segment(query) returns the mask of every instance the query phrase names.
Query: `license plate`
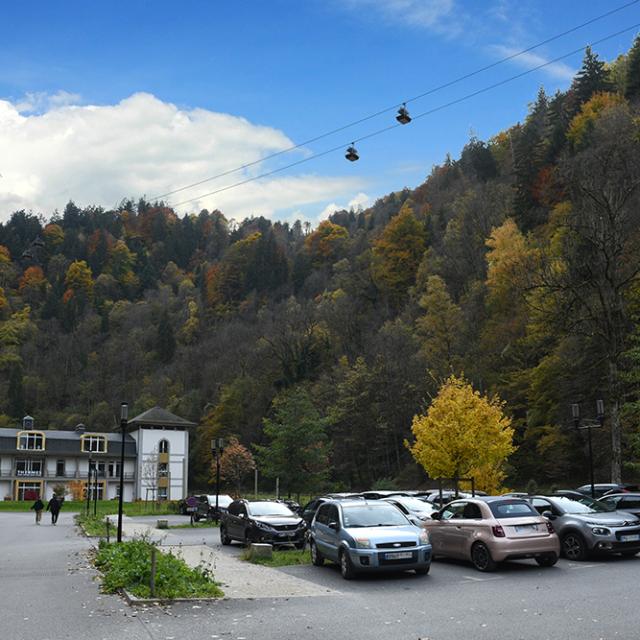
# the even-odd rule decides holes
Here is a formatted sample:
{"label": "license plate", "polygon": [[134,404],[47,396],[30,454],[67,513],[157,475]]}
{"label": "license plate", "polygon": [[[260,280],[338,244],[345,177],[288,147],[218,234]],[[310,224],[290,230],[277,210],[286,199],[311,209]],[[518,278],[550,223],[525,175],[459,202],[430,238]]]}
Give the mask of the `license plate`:
{"label": "license plate", "polygon": [[640,534],[634,534],[632,535],[620,536],[620,541],[623,542],[639,541],[640,539]]}
{"label": "license plate", "polygon": [[395,552],[391,553],[385,553],[385,559],[389,560],[393,560],[408,559],[413,557],[413,552]]}
{"label": "license plate", "polygon": [[525,532],[536,531],[538,530],[537,525],[533,524],[535,525],[516,525],[515,527],[515,531],[518,532]]}
{"label": "license plate", "polygon": [[295,534],[285,533],[279,533],[278,536],[282,538],[283,537],[291,537]]}

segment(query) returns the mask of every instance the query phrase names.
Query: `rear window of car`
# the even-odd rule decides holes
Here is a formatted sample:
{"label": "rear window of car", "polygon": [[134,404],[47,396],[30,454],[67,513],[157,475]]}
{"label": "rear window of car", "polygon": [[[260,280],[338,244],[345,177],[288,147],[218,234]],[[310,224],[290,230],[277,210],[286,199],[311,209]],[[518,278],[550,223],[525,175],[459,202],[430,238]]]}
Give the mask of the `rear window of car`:
{"label": "rear window of car", "polygon": [[503,501],[490,502],[489,506],[493,515],[498,519],[523,517],[530,516],[537,516],[539,515],[537,511],[525,501],[517,500],[507,500]]}

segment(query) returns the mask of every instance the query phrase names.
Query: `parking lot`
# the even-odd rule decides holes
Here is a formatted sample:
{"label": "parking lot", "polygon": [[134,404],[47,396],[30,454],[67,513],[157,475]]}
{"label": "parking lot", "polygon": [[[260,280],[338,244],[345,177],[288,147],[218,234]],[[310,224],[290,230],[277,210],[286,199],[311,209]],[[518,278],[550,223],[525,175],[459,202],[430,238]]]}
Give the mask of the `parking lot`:
{"label": "parking lot", "polygon": [[[577,563],[560,560],[555,567],[543,569],[530,560],[507,563],[491,574],[483,574],[461,562],[435,561],[428,577],[405,573],[369,576],[345,582],[335,566],[300,566],[266,570],[265,575],[297,578],[323,596],[269,597],[268,580],[253,579],[266,596],[227,599],[211,603],[186,603],[136,610],[126,606],[120,597],[100,594],[98,577],[87,561],[88,542],[77,534],[71,514],[64,512],[57,527],[33,525],[33,514],[0,513],[0,562],[3,640],[84,640],[88,637],[104,640],[205,640],[212,639],[235,640],[352,638],[358,640],[395,640],[556,639],[560,640],[637,639],[637,595],[640,558],[614,558]],[[166,540],[185,546],[205,543],[232,562],[241,552],[242,546],[220,547],[216,529],[170,529]],[[187,518],[176,516],[170,522],[185,522]],[[153,522],[153,517],[135,520]]]}
{"label": "parking lot", "polygon": [[[286,567],[276,570],[327,589],[327,597],[273,598],[226,601],[196,609],[186,605],[172,607],[173,611],[190,618],[191,637],[270,638],[326,638],[327,634],[336,638],[418,638],[436,640],[447,638],[562,639],[637,638],[637,591],[640,557],[624,558],[615,556],[585,562],[559,561],[555,567],[541,568],[532,560],[504,563],[494,574],[479,573],[469,564],[453,561],[434,561],[429,576],[416,576],[412,572],[365,576],[352,581],[343,581],[337,566],[327,564],[323,567],[303,566]],[[239,557],[242,547],[238,544],[222,548],[215,529],[175,529],[170,532],[185,545],[205,542],[221,553]],[[147,623],[152,630],[156,623],[150,618]]]}

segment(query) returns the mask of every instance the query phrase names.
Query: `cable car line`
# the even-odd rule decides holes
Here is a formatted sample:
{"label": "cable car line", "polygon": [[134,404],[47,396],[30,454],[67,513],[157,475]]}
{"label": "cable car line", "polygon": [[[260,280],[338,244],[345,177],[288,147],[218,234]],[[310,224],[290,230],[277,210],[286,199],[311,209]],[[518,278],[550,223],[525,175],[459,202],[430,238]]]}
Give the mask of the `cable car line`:
{"label": "cable car line", "polygon": [[[492,63],[407,99],[402,103],[401,110],[408,103],[413,102],[461,82],[532,51],[544,45],[559,39],[603,19],[634,5],[638,4],[640,0],[632,0],[607,12],[594,17],[578,25]],[[156,201],[231,174],[241,171],[330,136],[394,110],[398,108],[397,103],[354,121],[301,142],[253,161],[236,167],[187,185],[166,192],[149,198],[150,201]]]}
{"label": "cable car line", "polygon": [[[460,103],[521,78],[550,65],[582,52],[586,46],[599,44],[640,27],[640,21],[638,23],[594,41],[532,68],[445,103],[413,116],[414,120],[422,118]],[[210,192],[170,205],[176,207],[218,194],[246,184],[275,174],[310,161],[330,154],[344,148],[344,143],[326,150],[319,152],[278,168],[269,171],[220,188]],[[375,137],[389,131],[404,126],[400,123],[395,123],[355,139],[351,144],[356,154],[355,147],[356,143]]]}

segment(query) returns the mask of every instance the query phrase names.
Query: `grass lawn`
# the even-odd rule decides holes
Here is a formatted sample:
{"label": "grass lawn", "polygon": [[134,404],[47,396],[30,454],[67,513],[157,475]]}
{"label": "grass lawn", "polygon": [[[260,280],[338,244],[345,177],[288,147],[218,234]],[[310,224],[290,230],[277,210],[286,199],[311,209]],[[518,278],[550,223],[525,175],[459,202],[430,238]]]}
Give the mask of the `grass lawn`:
{"label": "grass lawn", "polygon": [[134,540],[121,543],[108,543],[101,541],[94,563],[103,573],[103,590],[107,593],[113,593],[123,588],[138,597],[179,598],[222,597],[224,594],[213,578],[210,568],[202,566],[192,569],[182,560],[173,555],[156,551],[155,593],[151,593],[150,587],[152,544],[144,540]]}
{"label": "grass lawn", "polygon": [[257,564],[274,567],[311,564],[311,557],[309,549],[305,548],[304,550],[293,549],[273,550],[272,558],[256,558],[253,560],[249,560],[249,550],[245,549],[241,555],[242,559]]}
{"label": "grass lawn", "polygon": [[[160,503],[148,503],[143,501],[123,503],[123,510],[124,514],[129,516],[150,515],[160,515],[177,514],[177,507],[175,502],[164,501]],[[35,501],[0,501],[0,511],[7,512],[28,512]],[[98,515],[109,515],[118,513],[118,500],[104,500],[97,502],[97,511]],[[86,511],[86,501],[77,501],[65,500],[63,507],[63,511],[74,512],[82,512]],[[94,503],[91,502],[90,509],[90,513],[93,513]]]}

